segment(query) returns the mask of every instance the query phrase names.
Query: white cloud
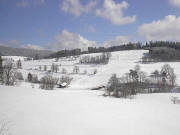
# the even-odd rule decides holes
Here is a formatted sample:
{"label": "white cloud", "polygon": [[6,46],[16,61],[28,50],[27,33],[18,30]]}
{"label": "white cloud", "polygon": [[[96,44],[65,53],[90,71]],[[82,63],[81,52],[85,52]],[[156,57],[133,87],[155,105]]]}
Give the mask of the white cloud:
{"label": "white cloud", "polygon": [[169,0],[169,1],[172,5],[180,8],[180,0]]}
{"label": "white cloud", "polygon": [[40,5],[45,3],[45,0],[19,0],[16,4],[17,7],[25,8],[28,7],[32,5]]}
{"label": "white cloud", "polygon": [[154,21],[151,23],[147,24],[143,24],[143,25],[139,27],[138,31],[139,35],[144,36],[146,40],[153,40],[174,41],[180,41],[180,17],[177,17],[173,15],[168,15],[162,20]]}
{"label": "white cloud", "polygon": [[130,42],[129,39],[129,37],[125,36],[116,36],[115,39],[107,41],[106,40],[103,44],[104,47],[117,46],[125,44]]}
{"label": "white cloud", "polygon": [[63,11],[69,13],[70,13],[76,16],[79,16],[83,13],[87,13],[96,5],[96,1],[94,0],[90,1],[88,4],[84,5],[79,1],[81,0],[63,0],[63,1],[60,6]]}
{"label": "white cloud", "polygon": [[0,46],[4,46],[16,48],[20,47],[21,44],[16,40],[9,40],[5,41],[0,41]]}
{"label": "white cloud", "polygon": [[10,47],[15,48],[24,48],[38,50],[47,50],[47,48],[37,45],[32,44],[22,45],[19,41],[15,40],[9,40],[5,41],[0,41],[0,46]]}
{"label": "white cloud", "polygon": [[26,45],[21,46],[21,48],[24,48],[38,50],[45,50],[45,48],[41,46],[38,45],[28,44]]}
{"label": "white cloud", "polygon": [[124,16],[123,11],[123,9],[127,9],[128,7],[128,3],[125,1],[120,2],[122,3],[116,3],[112,0],[104,0],[103,8],[99,9],[96,10],[96,15],[111,21],[112,24],[116,25],[120,25],[127,24],[135,22],[136,18],[136,16]]}
{"label": "white cloud", "polygon": [[83,50],[87,50],[88,47],[92,46],[96,46],[96,42],[94,41],[90,41],[86,39],[80,35],[78,34],[72,33],[66,30],[64,30],[60,33],[62,34],[60,34],[55,37],[55,41],[52,43],[50,43],[46,46],[49,46],[47,47],[53,50],[54,50],[58,51],[56,50],[70,49],[74,49],[79,48]]}

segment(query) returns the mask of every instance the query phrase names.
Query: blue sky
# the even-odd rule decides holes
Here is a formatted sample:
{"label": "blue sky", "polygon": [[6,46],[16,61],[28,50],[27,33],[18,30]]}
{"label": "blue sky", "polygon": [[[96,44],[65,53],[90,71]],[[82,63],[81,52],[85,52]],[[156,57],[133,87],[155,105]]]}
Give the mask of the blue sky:
{"label": "blue sky", "polygon": [[46,48],[54,50],[80,48],[85,49],[89,46],[109,46],[122,44],[131,41],[133,42],[138,41],[161,40],[180,41],[180,0],[0,0],[0,19],[1,17],[0,26],[0,45],[16,47],[23,47],[39,49]]}

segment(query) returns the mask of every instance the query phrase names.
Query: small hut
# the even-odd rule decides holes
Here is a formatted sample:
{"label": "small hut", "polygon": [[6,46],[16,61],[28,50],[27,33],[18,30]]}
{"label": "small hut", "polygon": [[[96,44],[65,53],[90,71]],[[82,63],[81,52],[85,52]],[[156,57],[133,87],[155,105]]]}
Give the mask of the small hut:
{"label": "small hut", "polygon": [[68,85],[68,83],[64,82],[58,85],[60,86],[57,88],[66,88]]}

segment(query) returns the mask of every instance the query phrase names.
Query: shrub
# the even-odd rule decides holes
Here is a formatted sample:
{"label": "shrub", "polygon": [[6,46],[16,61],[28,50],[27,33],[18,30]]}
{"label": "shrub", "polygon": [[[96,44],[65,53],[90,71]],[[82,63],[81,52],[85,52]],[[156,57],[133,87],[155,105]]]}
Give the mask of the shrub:
{"label": "shrub", "polygon": [[96,74],[97,73],[97,69],[94,69],[93,73]]}
{"label": "shrub", "polygon": [[27,80],[28,82],[32,82],[32,74],[30,73],[28,73]]}
{"label": "shrub", "polygon": [[30,82],[35,83],[39,83],[38,76],[36,74],[32,74],[32,81]]}
{"label": "shrub", "polygon": [[87,70],[84,70],[84,74],[87,74]]}
{"label": "shrub", "polygon": [[73,73],[78,74],[79,72],[80,71],[78,66],[74,66],[73,71]]}
{"label": "shrub", "polygon": [[72,78],[68,76],[62,76],[60,79],[60,83],[64,83],[65,82],[69,85],[73,79],[74,78]]}
{"label": "shrub", "polygon": [[54,88],[58,81],[58,79],[51,76],[52,75],[49,75],[42,77],[40,81],[41,85],[40,83],[40,88],[43,89],[50,90],[54,89]]}
{"label": "shrub", "polygon": [[52,72],[56,72],[57,73],[59,69],[59,66],[56,64],[52,64],[51,66],[51,70]]}
{"label": "shrub", "polygon": [[107,52],[103,53],[101,55],[97,56],[92,56],[86,55],[88,56],[81,57],[80,62],[81,63],[96,64],[107,64],[108,63],[111,56],[111,53],[110,52]]}
{"label": "shrub", "polygon": [[23,77],[22,73],[20,72],[16,72],[16,76],[15,74],[16,78],[16,79],[20,80],[24,80]]}
{"label": "shrub", "polygon": [[64,68],[63,67],[61,73],[64,74],[68,73],[66,72],[68,71]]}
{"label": "shrub", "polygon": [[171,100],[173,103],[173,104],[177,104],[179,100],[178,97],[173,97],[172,95]]}
{"label": "shrub", "polygon": [[20,59],[19,59],[16,64],[18,69],[21,69],[22,68],[22,64]]}

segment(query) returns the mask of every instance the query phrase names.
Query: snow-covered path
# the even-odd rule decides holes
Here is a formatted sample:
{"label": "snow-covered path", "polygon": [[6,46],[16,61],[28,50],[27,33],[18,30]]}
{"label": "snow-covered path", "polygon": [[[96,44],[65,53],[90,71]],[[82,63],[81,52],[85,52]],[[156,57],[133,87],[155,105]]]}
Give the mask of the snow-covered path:
{"label": "snow-covered path", "polygon": [[10,129],[13,135],[84,135],[110,135],[108,134],[119,135],[121,134],[126,135],[180,135],[180,105],[172,104],[170,100],[171,96],[174,95],[180,97],[180,94],[144,94],[138,95],[133,99],[122,99],[105,97],[101,96],[103,92],[101,91],[79,90],[59,90],[47,91],[39,89],[33,89],[21,86],[12,87],[0,86],[0,114],[1,118],[10,121]]}

